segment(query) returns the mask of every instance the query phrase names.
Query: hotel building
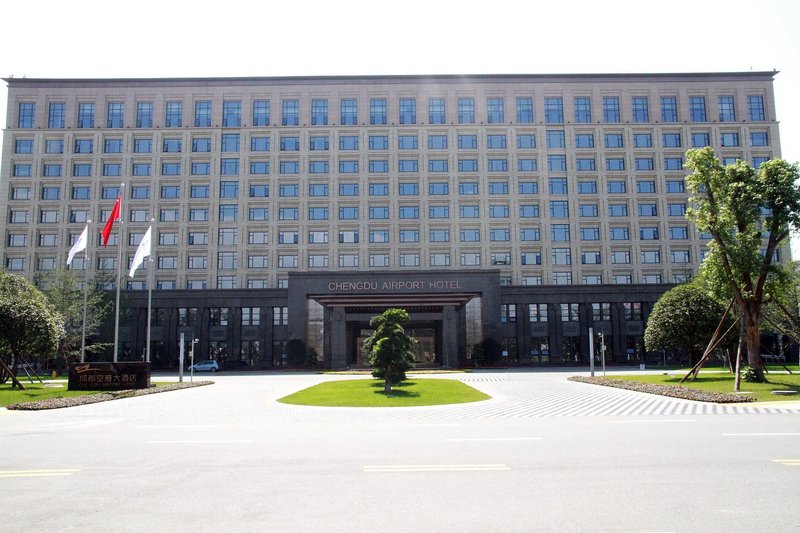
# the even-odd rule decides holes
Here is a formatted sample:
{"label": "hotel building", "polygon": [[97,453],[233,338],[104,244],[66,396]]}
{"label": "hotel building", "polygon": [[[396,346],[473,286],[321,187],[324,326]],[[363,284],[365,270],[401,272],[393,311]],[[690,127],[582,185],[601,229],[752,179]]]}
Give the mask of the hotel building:
{"label": "hotel building", "polygon": [[[152,360],[155,368],[175,368],[179,335],[198,340],[195,358],[217,358],[228,366],[278,367],[288,364],[286,343],[294,338],[315,349],[320,367],[342,368],[366,363],[359,347],[370,318],[391,305],[409,310],[420,363],[450,367],[469,364],[474,344],[492,338],[501,346],[503,361],[513,365],[587,365],[590,327],[602,336],[609,362],[638,363],[646,359],[641,338],[649,311],[662,292],[696,274],[709,240],[686,221],[685,151],[711,145],[726,163],[742,158],[755,166],[780,154],[772,72],[697,74],[485,75],[142,79],[8,79],[8,116],[4,131],[0,191],[3,267],[34,281],[45,271],[65,268],[69,249],[90,219],[89,260],[79,253],[70,269],[116,273],[119,245],[125,271],[153,218],[153,258],[123,285],[122,359],[141,360],[145,342],[148,269],[153,269]],[[99,233],[120,194],[123,213],[106,248],[101,245]]]}

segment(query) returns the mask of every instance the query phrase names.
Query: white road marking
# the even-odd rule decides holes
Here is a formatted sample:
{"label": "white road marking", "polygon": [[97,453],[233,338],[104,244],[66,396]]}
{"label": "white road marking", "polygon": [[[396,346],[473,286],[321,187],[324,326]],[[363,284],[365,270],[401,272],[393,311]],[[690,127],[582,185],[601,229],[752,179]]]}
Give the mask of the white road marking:
{"label": "white road marking", "polygon": [[0,471],[0,479],[4,478],[27,477],[44,477],[67,476],[80,471],[79,469],[51,469],[47,470],[20,470]]}
{"label": "white road marking", "polygon": [[512,469],[504,464],[474,464],[472,465],[394,465],[372,466],[364,466],[364,472],[377,473],[395,473],[418,472],[453,472],[476,471],[508,471]]}
{"label": "white road marking", "polygon": [[727,437],[740,436],[800,436],[800,433],[797,432],[793,433],[735,433],[723,434],[721,435]]}
{"label": "white road marking", "polygon": [[439,427],[457,427],[459,424],[393,424],[389,425],[378,425],[374,427],[381,428],[416,428]]}
{"label": "white road marking", "polygon": [[529,441],[542,440],[542,437],[499,437],[495,438],[448,438],[444,441],[451,442],[479,442],[486,441],[491,442],[514,441]]}
{"label": "white road marking", "polygon": [[155,440],[151,441],[147,441],[148,444],[245,444],[254,443],[254,440]]}
{"label": "white road marking", "polygon": [[211,429],[218,428],[218,425],[166,425],[140,425],[136,427],[139,429]]}
{"label": "white road marking", "polygon": [[679,422],[677,423],[688,422],[697,422],[693,419],[666,419],[662,420],[652,419],[646,420],[626,420],[612,421],[611,423],[617,424],[640,423],[672,423]]}

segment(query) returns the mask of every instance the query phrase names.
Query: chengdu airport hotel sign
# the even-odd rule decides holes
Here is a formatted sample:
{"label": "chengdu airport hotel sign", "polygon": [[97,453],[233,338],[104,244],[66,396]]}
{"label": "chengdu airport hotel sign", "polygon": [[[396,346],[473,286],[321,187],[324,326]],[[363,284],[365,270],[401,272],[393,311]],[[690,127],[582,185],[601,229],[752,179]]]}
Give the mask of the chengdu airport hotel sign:
{"label": "chengdu airport hotel sign", "polygon": [[445,280],[407,280],[401,281],[397,280],[387,281],[337,281],[328,283],[327,287],[330,292],[342,293],[365,292],[374,293],[397,292],[421,292],[447,290],[462,290],[461,280]]}

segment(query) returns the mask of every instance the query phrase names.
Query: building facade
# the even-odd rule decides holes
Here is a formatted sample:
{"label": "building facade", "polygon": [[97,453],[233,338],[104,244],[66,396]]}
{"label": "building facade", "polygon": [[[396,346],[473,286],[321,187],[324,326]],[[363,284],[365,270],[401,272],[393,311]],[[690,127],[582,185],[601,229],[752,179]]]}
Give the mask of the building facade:
{"label": "building facade", "polygon": [[[269,368],[290,364],[286,343],[295,338],[316,350],[319,365],[340,368],[364,363],[359,344],[369,332],[368,318],[393,305],[410,309],[421,363],[449,366],[469,363],[474,345],[487,338],[497,341],[508,364],[587,364],[590,327],[601,334],[610,361],[643,362],[642,334],[649,310],[664,290],[696,273],[709,241],[687,222],[683,161],[688,148],[712,146],[726,163],[742,158],[755,166],[780,154],[771,72],[704,74],[412,76],[149,79],[7,79],[9,98],[0,177],[4,269],[38,281],[45,272],[65,267],[69,249],[90,219],[89,260],[79,254],[70,269],[116,273],[120,245],[125,269],[153,218],[153,260],[126,282],[122,324],[123,358],[142,359],[146,318],[146,269],[154,269],[153,362],[165,368],[176,364],[178,334],[197,339],[197,357],[214,357],[228,364]],[[123,213],[107,247],[101,247],[99,232],[120,195]]]}

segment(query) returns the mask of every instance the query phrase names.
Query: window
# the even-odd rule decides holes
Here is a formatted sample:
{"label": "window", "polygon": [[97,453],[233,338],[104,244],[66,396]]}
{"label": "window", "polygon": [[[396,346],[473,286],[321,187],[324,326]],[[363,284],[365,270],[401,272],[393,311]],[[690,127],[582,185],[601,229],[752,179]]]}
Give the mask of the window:
{"label": "window", "polygon": [[416,99],[412,98],[401,98],[399,102],[399,124],[416,124]]}
{"label": "window", "polygon": [[325,99],[312,99],[311,104],[311,125],[328,125],[328,101]]}
{"label": "window", "polygon": [[683,203],[669,203],[668,206],[668,216],[684,216],[686,213],[686,205]]}
{"label": "window", "polygon": [[210,163],[204,162],[193,162],[192,164],[191,173],[193,176],[202,175],[210,175]]}
{"label": "window", "polygon": [[691,122],[705,122],[706,120],[705,97],[699,96],[694,97],[689,97],[689,113]]}
{"label": "window", "polygon": [[568,224],[553,224],[551,227],[551,240],[554,242],[568,242],[570,239],[570,229]]}
{"label": "window", "polygon": [[641,253],[641,263],[646,264],[655,264],[660,263],[660,250],[642,250]]}
{"label": "window", "polygon": [[339,160],[339,173],[358,173],[359,169],[358,160]]}
{"label": "window", "polygon": [[489,194],[494,195],[504,195],[508,194],[508,181],[492,181],[489,185]]}
{"label": "window", "polygon": [[280,174],[284,174],[293,175],[299,173],[299,161],[280,161]]}
{"label": "window", "polygon": [[471,228],[469,229],[461,229],[459,234],[460,242],[480,242],[480,230],[476,228]]}
{"label": "window", "polygon": [[477,172],[477,159],[458,159],[458,172]]}
{"label": "window", "polygon": [[217,269],[233,269],[237,268],[237,261],[236,252],[218,252],[218,258]]}
{"label": "window", "polygon": [[358,183],[340,183],[339,188],[339,196],[358,196],[359,192],[359,187]]}
{"label": "window", "polygon": [[634,146],[638,148],[648,148],[653,146],[652,141],[652,135],[648,133],[639,133],[634,135]]}
{"label": "window", "polygon": [[673,250],[670,252],[671,256],[671,262],[675,264],[686,264],[690,263],[690,255],[689,250]]}
{"label": "window", "polygon": [[597,194],[597,181],[578,181],[578,194]]}
{"label": "window", "polygon": [[498,123],[504,123],[504,98],[487,98],[487,121],[489,124]]}
{"label": "window", "polygon": [[596,167],[594,158],[577,158],[576,161],[576,171],[595,171]]}
{"label": "window", "polygon": [[329,207],[309,207],[308,212],[308,220],[329,220]]}
{"label": "window", "polygon": [[433,196],[444,195],[449,195],[449,184],[446,182],[430,182],[429,185],[429,189],[428,193]]}
{"label": "window", "polygon": [[65,103],[61,102],[50,102],[48,108],[48,128],[55,129],[63,129],[65,126]]}
{"label": "window", "polygon": [[636,185],[637,187],[637,193],[648,194],[655,193],[655,182],[651,180],[639,180]]}
{"label": "window", "polygon": [[356,125],[358,120],[357,117],[357,99],[340,99],[340,123],[343,125]]}
{"label": "window", "polygon": [[569,218],[569,206],[568,201],[550,201],[550,218]]}
{"label": "window", "polygon": [[489,214],[490,218],[509,218],[509,210],[508,205],[502,204],[504,205],[489,205]]}
{"label": "window", "polygon": [[736,122],[735,105],[735,100],[733,96],[718,96],[718,102],[719,116],[720,122]]}
{"label": "window", "polygon": [[[13,187],[11,193],[11,200],[27,200],[31,199],[31,187]],[[59,199],[60,193],[60,189],[57,187],[42,187],[41,199]]]}
{"label": "window", "polygon": [[488,134],[487,137],[487,149],[506,149],[506,134]]}
{"label": "window", "polygon": [[609,123],[620,123],[620,110],[619,99],[616,97],[604,97],[603,100],[604,118],[604,122]]}
{"label": "window", "polygon": [[299,101],[295,99],[282,100],[282,126],[297,126],[299,123]]}
{"label": "window", "polygon": [[601,253],[598,251],[583,251],[581,254],[581,264],[593,265],[597,265],[601,264]]}
{"label": "window", "polygon": [[579,217],[598,217],[598,204],[580,204],[579,207]]}
{"label": "window", "polygon": [[[256,152],[265,152],[270,150],[270,146],[269,137],[263,136],[252,136],[251,139],[251,145],[250,150]],[[327,137],[323,137],[326,141],[326,150],[327,148]],[[312,145],[311,149],[313,150],[313,138],[312,139]]]}
{"label": "window", "polygon": [[180,175],[180,167],[181,167],[180,163],[174,162],[162,162],[162,169],[161,174],[166,176],[169,175]]}
{"label": "window", "polygon": [[480,258],[480,253],[476,252],[470,253],[460,253],[460,262],[461,266],[480,266],[481,261]]}
{"label": "window", "polygon": [[400,230],[398,236],[399,234],[399,241],[403,243],[419,242],[419,230],[414,229],[412,230]]}
{"label": "window", "polygon": [[479,186],[477,182],[459,182],[459,195],[475,195],[479,194]]}
{"label": "window", "polygon": [[599,240],[600,236],[599,228],[593,227],[581,227],[580,230],[581,241],[595,241]]}
{"label": "window", "polygon": [[240,159],[236,158],[222,158],[220,168],[220,174],[224,176],[234,176],[239,174]]}
{"label": "window", "polygon": [[721,147],[739,147],[739,136],[737,132],[722,132],[721,135]]}
{"label": "window", "polygon": [[623,148],[623,135],[618,133],[604,134],[605,148]]}
{"label": "window", "polygon": [[418,139],[417,135],[400,135],[398,138],[398,149],[403,150],[418,149]]}
{"label": "window", "polygon": [[532,181],[520,181],[518,184],[518,193],[521,195],[531,195],[538,194],[538,182]]}
{"label": "window", "polygon": [[516,304],[501,304],[500,309],[500,313],[501,323],[517,323],[517,308]]}
{"label": "window", "polygon": [[765,119],[764,97],[760,95],[748,95],[747,99],[748,101],[748,115],[750,121],[764,121]]}
{"label": "window", "polygon": [[238,220],[238,205],[234,204],[221,204],[219,207],[219,222],[230,222]]}
{"label": "window", "polygon": [[575,148],[594,148],[594,135],[590,133],[584,133],[582,134],[575,134]]}
{"label": "window", "polygon": [[664,164],[665,170],[683,170],[683,161],[681,157],[665,157]]}
{"label": "window", "polygon": [[458,149],[475,149],[477,146],[477,135],[458,135]]}
{"label": "window", "polygon": [[694,132],[691,134],[692,142],[692,147],[703,147],[710,146],[709,134],[705,132]]}
{"label": "window", "polygon": [[667,193],[681,193],[685,192],[685,183],[681,180],[667,180],[666,185]]}
{"label": "window", "polygon": [[[91,164],[85,163],[77,163],[73,165],[73,176],[80,177],[86,177],[91,176]],[[25,175],[30,176],[30,168],[28,168],[26,172],[23,172],[25,165],[15,165],[15,169],[14,174],[16,176]]]}
{"label": "window", "polygon": [[541,252],[537,251],[533,252],[521,252],[521,265],[526,266],[537,266],[542,264]]}
{"label": "window", "polygon": [[[348,267],[357,268],[359,265],[359,254],[339,254],[339,267]],[[401,258],[401,266],[403,266],[402,261],[402,255]]]}
{"label": "window", "polygon": [[540,216],[538,204],[524,204],[519,206],[519,216],[522,218],[537,218]]}
{"label": "window", "polygon": [[444,159],[443,160],[435,159],[430,159],[429,162],[429,172],[448,172],[448,160]]}
{"label": "window", "polygon": [[606,158],[606,171],[625,171],[625,163],[623,158]]}
{"label": "window", "polygon": [[587,97],[575,97],[574,101],[575,123],[591,123],[591,110],[590,99]]}
{"label": "window", "polygon": [[49,154],[62,154],[64,150],[64,141],[61,139],[47,139],[45,145],[45,152]]}
{"label": "window", "polygon": [[369,254],[369,263],[370,267],[389,267],[389,258],[388,254]]}
{"label": "window", "polygon": [[419,206],[399,206],[399,218],[404,219],[419,219]]}
{"label": "window", "polygon": [[646,158],[635,158],[635,170],[640,171],[650,171],[654,169],[654,163],[653,158],[650,157]]}
{"label": "window", "polygon": [[172,153],[181,152],[181,147],[182,143],[180,138],[165,138],[163,141],[162,152]]}
{"label": "window", "polygon": [[84,154],[93,153],[93,139],[76,139],[74,146],[74,153],[79,154]]}
{"label": "window", "polygon": [[429,242],[450,242],[450,234],[448,229],[431,229],[429,235]]}
{"label": "window", "polygon": [[327,197],[329,193],[329,188],[327,184],[309,184],[309,197]]}
{"label": "window", "polygon": [[507,228],[494,228],[490,230],[490,241],[495,242],[506,242],[510,241],[510,230]]}
{"label": "window", "polygon": [[648,109],[647,101],[647,97],[633,97],[631,100],[631,104],[633,108],[633,122],[650,122],[650,113]]}
{"label": "window", "polygon": [[522,149],[531,149],[536,148],[535,134],[517,134],[517,148]]}
{"label": "window", "polygon": [[428,120],[430,124],[445,124],[445,98],[431,98],[429,101],[429,116]]}
{"label": "window", "polygon": [[153,106],[152,102],[137,102],[136,128],[153,128]]}
{"label": "window", "polygon": [[664,133],[662,138],[663,140],[663,146],[667,148],[672,148],[681,147],[681,138],[680,133]]}
{"label": "window", "polygon": [[[369,150],[388,150],[388,136],[382,135],[377,136],[371,135],[369,138]],[[326,139],[325,148],[323,149],[327,149],[327,137]]]}
{"label": "window", "polygon": [[329,161],[309,161],[309,174],[324,174],[329,172]]}
{"label": "window", "polygon": [[551,178],[548,180],[549,186],[549,193],[552,195],[563,195],[568,194],[568,185],[567,178]]}
{"label": "window", "polygon": [[544,99],[545,122],[549,124],[556,124],[563,123],[563,102],[561,97],[550,97]]}
{"label": "window", "polygon": [[15,139],[14,147],[14,154],[33,154],[33,139]]}
{"label": "window", "polygon": [[458,124],[475,124],[475,106],[473,98],[458,98]]}
{"label": "window", "polygon": [[610,194],[626,194],[626,181],[612,180],[607,182],[607,192]]}
{"label": "window", "polygon": [[123,143],[123,139],[105,139],[104,144],[104,153],[122,153]]}
{"label": "window", "polygon": [[768,146],[769,142],[768,137],[768,132],[764,131],[765,132],[750,132],[750,138],[752,146]]}
{"label": "window", "polygon": [[387,100],[384,98],[374,98],[370,100],[370,125],[387,125]]}
{"label": "window", "polygon": [[339,220],[358,220],[359,216],[359,208],[350,206],[339,206]]}
{"label": "window", "polygon": [[677,100],[676,97],[661,97],[661,116],[662,122],[678,122]]}
{"label": "window", "polygon": [[611,227],[610,230],[610,240],[629,240],[629,227]]}
{"label": "window", "polygon": [[[372,220],[383,220],[388,219],[389,215],[389,208],[386,206],[370,206],[369,209],[369,218]],[[388,191],[388,184],[387,189]]]}
{"label": "window", "polygon": [[398,161],[398,172],[418,172],[418,160],[414,159],[413,160],[409,159],[402,159]]}
{"label": "window", "polygon": [[[369,235],[369,243],[389,243],[389,230],[370,230]],[[357,238],[357,231],[356,233],[356,240]]]}
{"label": "window", "polygon": [[211,101],[195,101],[195,118],[194,123],[195,127],[211,127]]}
{"label": "window", "polygon": [[[13,165],[13,177],[32,177],[32,165],[28,163],[17,163]],[[91,165],[83,165],[88,167],[85,173],[79,174],[87,176],[90,174]],[[75,165],[76,169],[80,165]]]}
{"label": "window", "polygon": [[167,101],[166,108],[165,127],[172,128],[182,126],[182,120],[183,102],[177,101]]}
{"label": "window", "polygon": [[565,148],[565,134],[564,130],[547,130],[546,135],[547,145],[548,149],[561,149]]}
{"label": "window", "polygon": [[552,265],[557,266],[571,265],[571,250],[568,248],[552,248]]}
{"label": "window", "polygon": [[630,264],[630,251],[626,250],[611,250],[611,264]]}
{"label": "window", "polygon": [[475,205],[467,205],[463,206],[460,206],[459,210],[460,218],[479,218],[480,211],[479,206]]}
{"label": "window", "polygon": [[548,171],[553,172],[566,172],[566,155],[548,155]]}
{"label": "window", "polygon": [[150,186],[132,186],[131,189],[131,199],[150,199]]}
{"label": "window", "polygon": [[659,232],[657,226],[651,227],[644,226],[640,228],[640,240],[659,240]]}
{"label": "window", "polygon": [[521,228],[520,231],[520,241],[529,241],[533,242],[540,241],[540,232],[539,228]]}
{"label": "window", "polygon": [[[77,128],[95,128],[95,103],[79,103],[78,108],[78,117]],[[22,114],[19,118],[22,119]],[[20,104],[21,106],[26,104]],[[32,123],[30,127],[33,127]]]}
{"label": "window", "polygon": [[308,257],[308,268],[327,268],[329,259],[327,254],[310,254]]}
{"label": "window", "polygon": [[298,264],[298,255],[278,255],[278,268],[297,268]]}
{"label": "window", "polygon": [[269,126],[269,115],[270,107],[269,100],[253,100],[253,115],[252,126]]}

